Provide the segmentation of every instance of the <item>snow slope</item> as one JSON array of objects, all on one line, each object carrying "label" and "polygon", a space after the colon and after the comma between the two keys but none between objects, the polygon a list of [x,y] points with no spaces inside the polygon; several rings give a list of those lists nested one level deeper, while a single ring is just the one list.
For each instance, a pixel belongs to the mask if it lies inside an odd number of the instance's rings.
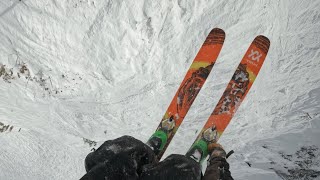
[{"label": "snow slope", "polygon": [[146,142],[157,126],[189,66],[207,34],[213,27],[220,27],[226,31],[226,39],[218,60],[211,74],[174,139],[166,154],[177,153],[182,154],[186,152],[216,104],[247,48],[256,35],[263,34],[271,40],[271,46],[267,58],[253,86],[219,142],[228,150],[235,149],[235,154],[229,158],[232,173],[235,179],[320,179],[320,32],[320,0],[255,0],[242,1],[228,0],[218,1],[200,0],[196,1],[178,0],[154,1],[143,0],[135,1],[113,0],[100,1],[94,0],[7,0],[0,2],[0,150],[0,179],[12,180],[21,179],[79,179],[85,172],[83,160],[93,147],[98,147],[103,141],[127,134]]}]

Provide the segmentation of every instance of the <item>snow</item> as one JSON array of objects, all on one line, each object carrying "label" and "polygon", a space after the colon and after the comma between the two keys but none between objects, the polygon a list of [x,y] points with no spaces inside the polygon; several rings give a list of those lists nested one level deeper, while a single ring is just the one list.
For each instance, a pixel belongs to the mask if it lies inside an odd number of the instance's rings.
[{"label": "snow", "polygon": [[[19,179],[79,179],[85,172],[84,159],[93,147],[96,148],[106,140],[126,135],[131,135],[143,141],[148,139],[157,126],[192,61],[209,31],[216,26],[226,31],[226,39],[216,65],[164,156],[174,153],[185,154],[219,99],[239,62],[253,39],[260,34],[267,36],[271,42],[269,53],[259,75],[247,96],[219,142],[228,150],[233,149],[236,153],[229,158],[232,173],[235,179],[320,179],[320,140],[320,1],[293,0],[234,1],[230,0],[218,1],[201,0],[197,1],[178,0],[156,1],[138,1],[54,0],[8,0],[0,2],[0,61],[1,65],[0,94],[0,179],[12,180]],[[298,176],[299,171],[304,177]]]}]

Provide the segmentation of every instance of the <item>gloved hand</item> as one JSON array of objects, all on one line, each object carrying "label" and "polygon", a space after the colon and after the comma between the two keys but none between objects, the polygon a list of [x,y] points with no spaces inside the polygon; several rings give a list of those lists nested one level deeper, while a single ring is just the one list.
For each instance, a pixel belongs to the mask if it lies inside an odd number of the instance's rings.
[{"label": "gloved hand", "polygon": [[[233,179],[229,170],[229,165],[226,159],[228,156],[225,151],[221,145],[216,143],[216,144],[213,145],[210,150],[211,154],[208,160],[208,164],[203,178],[201,179],[203,180],[233,180]],[[230,152],[233,153],[233,152],[234,151]]]},{"label": "gloved hand", "polygon": [[155,155],[151,149],[151,148],[142,142],[132,137],[128,136],[122,136],[122,137],[104,142],[97,150],[88,154],[85,160],[85,166],[87,173],[80,180],[103,180],[107,179],[118,180],[137,180],[142,170],[142,166],[146,164],[155,163]]},{"label": "gloved hand", "polygon": [[141,174],[140,180],[201,180],[201,165],[192,159],[183,155],[173,154],[172,154],[162,161],[158,163],[154,164],[145,165]]}]

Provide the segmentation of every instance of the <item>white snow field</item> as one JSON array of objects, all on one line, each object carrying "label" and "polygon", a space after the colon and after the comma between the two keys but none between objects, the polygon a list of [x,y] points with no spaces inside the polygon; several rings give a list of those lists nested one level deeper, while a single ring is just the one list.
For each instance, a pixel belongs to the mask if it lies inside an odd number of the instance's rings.
[{"label": "white snow field", "polygon": [[210,30],[215,27],[223,28],[226,33],[225,42],[216,64],[165,155],[173,153],[185,154],[222,94],[234,71],[253,39],[260,34],[267,36],[271,42],[269,53],[261,70],[252,88],[225,132],[219,141],[227,151],[233,149],[236,153],[229,158],[232,175],[236,180],[320,179],[320,0],[249,0],[245,1],[227,0],[168,0],[162,1],[140,0],[0,0],[0,180],[21,180],[28,179],[37,180],[50,179],[54,180],[79,179],[85,174],[84,159],[92,148],[96,148],[105,141],[125,135],[130,135],[145,142],[155,130],[192,61]]}]

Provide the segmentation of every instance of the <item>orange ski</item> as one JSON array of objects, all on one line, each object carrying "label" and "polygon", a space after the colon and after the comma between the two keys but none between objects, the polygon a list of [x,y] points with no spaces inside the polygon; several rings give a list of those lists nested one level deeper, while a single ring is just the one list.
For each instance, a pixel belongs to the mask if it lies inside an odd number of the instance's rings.
[{"label": "orange ski", "polygon": [[249,91],[265,59],[269,49],[270,41],[265,37],[260,35],[256,37],[248,49],[246,53],[241,61],[227,87],[218,103],[195,141],[189,150],[186,155],[192,158],[198,162],[202,162],[211,152],[213,146],[218,140],[221,135],[228,125],[241,103],[244,99],[246,95]]},{"label": "orange ski", "polygon": [[183,80],[179,88],[171,102],[158,127],[156,131],[150,138],[147,143],[153,150],[157,156],[158,160],[160,160],[167,147],[172,139],[183,120],[191,106],[194,100],[201,89],[207,78],[219,54],[223,44],[225,38],[225,34],[223,30],[216,28],[210,32],[195,58]]}]

